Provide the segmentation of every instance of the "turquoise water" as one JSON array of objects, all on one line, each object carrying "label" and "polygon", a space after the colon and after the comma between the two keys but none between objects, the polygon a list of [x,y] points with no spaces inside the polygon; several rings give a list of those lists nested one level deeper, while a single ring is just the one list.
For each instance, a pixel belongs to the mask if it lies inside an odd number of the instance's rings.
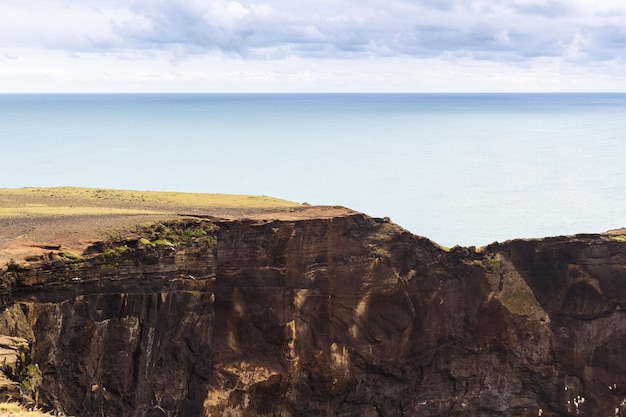
[{"label": "turquoise water", "polygon": [[283,95],[213,94],[156,94],[152,95],[0,95],[0,143],[2,151],[0,187],[69,185],[113,188],[261,194],[314,204],[344,205],[375,216],[386,216],[416,234],[426,236],[444,245],[478,245],[520,237],[536,237],[583,232],[599,232],[626,225],[626,94],[291,94]]}]

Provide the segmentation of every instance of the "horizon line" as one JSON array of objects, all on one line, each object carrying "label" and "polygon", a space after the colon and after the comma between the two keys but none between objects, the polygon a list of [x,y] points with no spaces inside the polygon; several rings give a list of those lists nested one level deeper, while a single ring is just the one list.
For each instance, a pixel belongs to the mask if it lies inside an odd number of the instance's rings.
[{"label": "horizon line", "polygon": [[307,91],[294,91],[290,92],[278,91],[274,92],[270,91],[230,91],[220,92],[200,91],[196,92],[182,91],[147,91],[143,92],[131,91],[91,91],[73,92],[69,91],[47,92],[31,92],[27,91],[17,92],[0,92],[0,95],[317,95],[315,94],[324,95],[391,95],[473,95],[477,94],[486,95],[516,95],[534,94],[569,95],[601,94],[612,95],[621,95],[626,94],[626,91],[616,91],[612,92],[602,91],[499,91],[449,91],[429,92],[409,91],[405,92],[391,91],[319,91],[315,92]]}]

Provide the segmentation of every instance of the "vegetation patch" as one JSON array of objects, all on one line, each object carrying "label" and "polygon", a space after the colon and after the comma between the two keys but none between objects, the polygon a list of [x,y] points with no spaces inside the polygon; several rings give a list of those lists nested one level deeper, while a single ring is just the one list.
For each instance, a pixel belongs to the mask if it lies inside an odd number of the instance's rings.
[{"label": "vegetation patch", "polygon": [[191,209],[232,208],[271,209],[301,206],[297,203],[273,197],[229,194],[190,193],[101,189],[74,187],[51,187],[49,188],[32,188],[0,189],[0,217],[50,216],[63,215],[141,214],[179,213]]},{"label": "vegetation patch", "polygon": [[165,239],[158,239],[151,242],[153,246],[175,246],[173,243]]},{"label": "vegetation patch", "polygon": [[121,256],[132,252],[138,249],[145,249],[152,250],[160,248],[175,247],[196,244],[212,245],[216,242],[215,233],[219,228],[208,220],[195,220],[177,221],[169,223],[152,223],[134,227],[131,234],[111,234],[108,239],[92,248],[96,251],[90,253],[101,255],[105,261],[111,261]]},{"label": "vegetation patch", "polygon": [[626,235],[616,235],[618,236],[613,236],[613,240],[616,240],[622,242],[626,242]]},{"label": "vegetation patch", "polygon": [[153,245],[151,241],[143,237],[139,239],[138,242],[142,247],[152,247]]},{"label": "vegetation patch", "polygon": [[52,216],[76,216],[85,215],[89,216],[104,215],[119,215],[142,214],[163,214],[163,212],[150,210],[103,207],[87,207],[65,206],[24,206],[22,207],[0,207],[0,217],[16,218],[35,216],[35,217]]},{"label": "vegetation patch", "polygon": [[120,254],[122,254],[130,250],[130,249],[127,245],[123,244],[125,245],[118,246],[116,247],[116,251]]},{"label": "vegetation patch", "polygon": [[0,405],[0,416],[13,417],[51,417],[51,415],[38,410],[28,410],[18,403],[14,402],[2,402]]},{"label": "vegetation patch", "polygon": [[143,247],[160,246],[172,246],[187,245],[197,241],[203,241],[209,243],[215,243],[214,233],[218,230],[218,227],[209,221],[203,220],[204,221],[180,222],[175,222],[167,224],[155,224],[145,229],[143,234],[150,236],[150,239],[143,237],[138,241]]},{"label": "vegetation patch", "polygon": [[82,259],[83,258],[79,255],[69,251],[63,251],[65,252],[61,252],[59,255],[63,260],[68,261],[78,261]]},{"label": "vegetation patch", "polygon": [[501,270],[500,261],[497,257],[495,253],[490,252],[486,253],[482,259],[472,260],[471,264],[482,268],[489,273],[497,273]]},{"label": "vegetation patch", "polygon": [[34,398],[36,403],[38,402],[38,391],[39,387],[42,383],[42,373],[37,364],[32,364],[23,368],[20,377],[21,381],[20,386],[27,394]]},{"label": "vegetation patch", "polygon": [[494,253],[488,253],[483,260],[483,264],[486,270],[493,273],[499,272],[500,268],[500,262],[497,257]]}]

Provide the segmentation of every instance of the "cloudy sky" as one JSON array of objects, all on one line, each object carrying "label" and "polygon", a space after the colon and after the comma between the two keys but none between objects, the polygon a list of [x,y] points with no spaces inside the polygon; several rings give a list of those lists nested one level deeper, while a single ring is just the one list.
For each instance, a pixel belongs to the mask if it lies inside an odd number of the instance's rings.
[{"label": "cloudy sky", "polygon": [[626,91],[626,0],[199,0],[1,0],[0,5],[0,92],[166,92],[179,91],[208,92],[382,91],[403,92],[472,91]]}]

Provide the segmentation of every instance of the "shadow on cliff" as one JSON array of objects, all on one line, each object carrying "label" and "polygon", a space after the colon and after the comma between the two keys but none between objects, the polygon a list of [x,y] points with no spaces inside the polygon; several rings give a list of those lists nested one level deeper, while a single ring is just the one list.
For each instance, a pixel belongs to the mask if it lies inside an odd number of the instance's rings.
[{"label": "shadow on cliff", "polygon": [[1,331],[26,337],[33,346],[33,358],[42,370],[41,402],[55,411],[79,416],[511,416],[623,416],[626,393],[626,326],[622,318],[626,289],[626,243],[601,234],[493,244],[481,249],[455,247],[448,251],[383,219],[354,214],[336,217],[287,221],[232,221],[186,220],[143,231],[131,239],[101,243],[77,258],[51,253],[47,258],[5,268],[5,303],[13,318]]}]

